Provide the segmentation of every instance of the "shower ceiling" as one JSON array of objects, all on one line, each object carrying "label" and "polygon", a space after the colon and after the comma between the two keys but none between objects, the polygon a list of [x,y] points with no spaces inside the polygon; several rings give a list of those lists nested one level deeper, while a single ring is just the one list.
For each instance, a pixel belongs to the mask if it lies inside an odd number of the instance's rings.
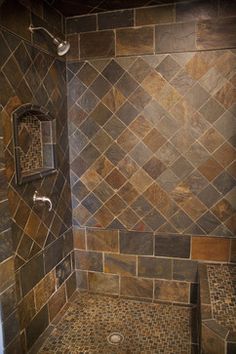
[{"label": "shower ceiling", "polygon": [[[115,10],[132,8],[136,7],[151,6],[158,4],[164,4],[173,2],[173,0],[126,0],[128,1],[120,0],[85,0],[87,1],[79,0],[44,0],[58,10],[65,16],[71,16],[82,15],[90,13],[104,12],[109,11]],[[179,2],[178,0],[174,2]]]}]

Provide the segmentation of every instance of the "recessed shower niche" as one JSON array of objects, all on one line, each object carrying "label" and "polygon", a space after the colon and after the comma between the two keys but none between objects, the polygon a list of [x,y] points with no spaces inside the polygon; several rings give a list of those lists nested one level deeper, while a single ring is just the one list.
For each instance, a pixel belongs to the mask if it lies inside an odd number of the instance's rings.
[{"label": "recessed shower niche", "polygon": [[15,169],[16,183],[19,184],[25,183],[35,179],[41,178],[52,173],[56,172],[56,158],[55,154],[56,134],[56,121],[46,109],[35,105],[27,104],[20,107],[14,111],[12,116],[13,120],[15,163]]}]

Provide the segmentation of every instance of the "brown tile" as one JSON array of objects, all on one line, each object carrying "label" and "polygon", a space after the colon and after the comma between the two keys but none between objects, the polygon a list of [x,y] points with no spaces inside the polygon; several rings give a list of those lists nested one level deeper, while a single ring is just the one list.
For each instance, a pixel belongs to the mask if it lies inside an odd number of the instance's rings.
[{"label": "brown tile", "polygon": [[51,298],[48,305],[49,311],[49,315],[50,321],[52,321],[66,303],[66,297],[65,284],[58,289],[58,290]]},{"label": "brown tile", "polygon": [[164,78],[158,73],[154,71],[151,71],[146,77],[142,83],[142,85],[147,92],[152,96],[157,99],[159,98],[159,93],[160,91],[164,86],[166,82]]},{"label": "brown tile", "polygon": [[192,196],[189,198],[181,204],[181,206],[188,215],[194,220],[198,219],[206,210],[206,206],[196,197],[194,196]]},{"label": "brown tile", "polygon": [[163,7],[156,6],[158,7],[144,8],[136,9],[136,26],[147,25],[165,23],[169,23],[174,22],[175,18],[174,5],[169,5],[171,6],[161,6]]},{"label": "brown tile", "polygon": [[102,253],[96,252],[86,251],[82,251],[76,250],[75,253],[75,268],[81,270],[101,271],[103,270],[102,257]]},{"label": "brown tile", "polygon": [[199,110],[200,112],[204,117],[207,120],[211,123],[213,123],[216,119],[220,117],[224,111],[224,110],[220,104],[215,100],[212,98],[210,98]]},{"label": "brown tile", "polygon": [[184,22],[198,20],[202,20],[214,18],[218,15],[218,10],[217,5],[214,1],[210,1],[200,0],[202,1],[181,4],[183,3],[181,3],[176,5],[176,21],[179,22]]},{"label": "brown tile", "polygon": [[231,248],[230,261],[232,262],[236,262],[236,242],[235,240],[231,240]]},{"label": "brown tile", "polygon": [[120,253],[129,254],[133,254],[148,255],[152,255],[153,253],[153,237],[152,233],[148,233],[130,232],[120,231]]},{"label": "brown tile", "polygon": [[138,257],[138,276],[143,277],[153,278],[168,279],[172,279],[172,261],[171,259],[167,259],[154,257]]},{"label": "brown tile", "polygon": [[117,215],[121,213],[127,206],[127,205],[116,193],[112,198],[107,201],[105,205],[114,215]]},{"label": "brown tile", "polygon": [[21,300],[18,306],[19,315],[20,323],[20,328],[23,329],[28,326],[32,319],[35,315],[36,313],[36,309],[33,290],[32,290]]},{"label": "brown tile", "polygon": [[140,110],[144,109],[146,105],[150,102],[151,98],[151,96],[140,86],[139,86],[130,97],[129,100],[136,108],[136,109]]},{"label": "brown tile", "polygon": [[27,343],[27,347],[29,350],[38,338],[44,331],[47,327],[49,323],[49,315],[47,306],[44,306],[37,314],[33,319],[30,324],[26,329],[26,337]]},{"label": "brown tile", "polygon": [[219,134],[217,130],[212,127],[198,140],[211,152],[211,153],[217,149],[224,141],[224,138]]},{"label": "brown tile", "polygon": [[120,188],[126,181],[126,180],[122,174],[115,168],[111,173],[107,176],[106,181],[111,187],[115,189],[115,190]]},{"label": "brown tile", "polygon": [[139,167],[134,160],[133,160],[128,156],[130,155],[126,155],[124,159],[119,162],[118,167],[120,171],[125,177],[129,178],[135,173],[138,171]]},{"label": "brown tile", "polygon": [[198,50],[199,49],[227,48],[234,47],[236,43],[235,37],[236,25],[234,19],[228,18],[230,19],[221,19],[217,20],[215,19],[211,20],[201,21],[197,24],[197,39],[196,41]]},{"label": "brown tile", "polygon": [[234,210],[231,205],[227,200],[223,198],[223,199],[218,202],[211,210],[214,214],[216,216],[223,222],[224,221],[234,214]]},{"label": "brown tile", "polygon": [[155,255],[158,256],[176,257],[181,258],[189,258],[190,254],[190,250],[191,240],[189,236],[175,235],[156,235],[155,238]]},{"label": "brown tile", "polygon": [[197,278],[198,262],[194,261],[186,260],[174,260],[173,263],[173,279],[177,280],[193,282],[197,282]]},{"label": "brown tile", "polygon": [[138,221],[138,217],[137,216],[133,211],[132,209],[128,207],[118,216],[119,220],[126,228],[127,229],[131,230]]},{"label": "brown tile", "polygon": [[108,226],[112,221],[114,217],[113,216],[108,209],[104,206],[99,209],[94,216],[98,223],[97,227],[104,227],[104,228]]},{"label": "brown tile", "polygon": [[77,249],[85,249],[85,229],[80,229],[76,227],[74,227],[73,230],[73,234],[74,248]]},{"label": "brown tile", "polygon": [[92,31],[96,31],[96,15],[90,15],[86,16],[83,16],[79,17],[69,18],[66,20],[66,30],[67,34],[76,33],[87,32]]},{"label": "brown tile", "polygon": [[211,181],[222,172],[223,169],[221,165],[219,165],[217,161],[215,159],[211,158],[209,158],[202,164],[198,167],[198,169],[202,175],[208,179],[210,181]]},{"label": "brown tile", "polygon": [[119,194],[128,204],[130,203],[136,199],[138,195],[138,193],[132,185],[128,182],[119,190]]},{"label": "brown tile", "polygon": [[223,105],[226,109],[230,109],[230,108],[236,101],[235,96],[236,98],[236,89],[231,83],[227,82],[215,95],[214,98]]},{"label": "brown tile", "polygon": [[143,81],[146,76],[150,73],[151,69],[151,68],[147,62],[140,57],[137,58],[137,59],[129,69],[129,73],[140,83]]},{"label": "brown tile", "polygon": [[111,198],[114,193],[111,187],[104,181],[102,181],[94,190],[94,194],[103,202],[105,202],[110,198]]},{"label": "brown tile", "polygon": [[216,150],[213,155],[216,160],[225,168],[233,162],[236,158],[236,150],[228,143],[226,142]]},{"label": "brown tile", "polygon": [[87,271],[76,271],[76,288],[79,289],[88,290],[88,280]]},{"label": "brown tile", "polygon": [[235,3],[229,0],[222,0],[224,1],[220,1],[219,14],[219,15],[224,17],[229,16],[236,16],[236,10]]},{"label": "brown tile", "polygon": [[52,271],[46,275],[44,279],[39,283],[38,283],[34,289],[35,304],[37,312],[44,306],[50,297],[54,292],[56,289],[56,282],[55,271]]},{"label": "brown tile", "polygon": [[153,281],[150,279],[145,279],[130,277],[121,277],[121,287],[120,289],[121,295],[134,297],[145,298],[152,298],[153,296]]},{"label": "brown tile", "polygon": [[90,64],[86,62],[83,66],[79,71],[76,76],[78,78],[87,86],[88,86],[94,81],[98,74],[98,73],[94,68],[94,67],[90,65]]},{"label": "brown tile", "polygon": [[89,290],[96,293],[110,294],[114,294],[115,295],[119,294],[119,276],[117,275],[106,274],[100,273],[93,273],[89,272],[88,274],[88,278]]},{"label": "brown tile", "polygon": [[212,350],[217,354],[223,353],[225,345],[224,346],[224,341],[211,330],[207,325],[203,324],[202,327],[202,348],[208,352]]},{"label": "brown tile", "polygon": [[87,249],[90,250],[99,251],[114,252],[118,252],[118,231],[102,230],[91,230],[87,229],[86,233],[87,239]]},{"label": "brown tile", "polygon": [[149,122],[143,115],[139,115],[129,126],[129,128],[137,137],[141,139],[150,131],[151,127],[150,123]]},{"label": "brown tile", "polygon": [[142,27],[144,28],[121,29],[116,30],[116,55],[120,56],[125,55],[151,54],[154,52],[153,43],[153,27]]},{"label": "brown tile", "polygon": [[126,129],[119,137],[117,141],[117,142],[121,147],[124,151],[128,153],[139,141],[137,137],[128,129]]},{"label": "brown tile", "polygon": [[191,51],[196,49],[195,42],[195,23],[188,23],[161,25],[156,26],[155,33],[155,44],[156,42],[155,51],[157,53],[168,53],[172,52]]},{"label": "brown tile", "polygon": [[123,27],[132,27],[134,23],[134,15],[133,10],[124,10],[120,11],[115,11],[103,13],[98,14],[98,29],[100,30],[116,28]]},{"label": "brown tile", "polygon": [[143,193],[152,182],[153,181],[151,177],[142,169],[140,169],[131,177],[130,182],[132,185],[133,183],[134,188],[141,193]]},{"label": "brown tile", "polygon": [[148,148],[154,153],[166,142],[166,138],[155,128],[154,128],[144,137],[143,141]]},{"label": "brown tile", "polygon": [[112,31],[102,31],[100,32],[96,32],[84,33],[80,34],[80,54],[81,58],[95,58],[110,57],[114,56],[115,52],[115,43],[114,32]]},{"label": "brown tile", "polygon": [[136,258],[135,256],[123,255],[119,255],[105,254],[104,263],[104,271],[107,273],[120,274],[128,276],[131,275],[136,275]]},{"label": "brown tile", "polygon": [[45,272],[44,268],[44,264],[43,255],[41,254],[38,256],[33,258],[21,268],[20,273],[21,283],[23,295],[27,294],[44,276]]},{"label": "brown tile", "polygon": [[192,245],[191,258],[194,259],[202,260],[215,261],[228,261],[229,257],[229,254],[230,240],[226,239],[215,238],[205,237],[194,237],[196,236],[192,237]]},{"label": "brown tile", "polygon": [[106,94],[102,101],[112,112],[116,112],[119,108],[124,102],[125,101],[125,97],[123,95],[117,88],[113,87],[112,87],[110,91]]},{"label": "brown tile", "polygon": [[173,281],[159,280],[155,280],[155,299],[158,300],[178,302],[189,303],[189,292],[190,290],[189,283]]}]

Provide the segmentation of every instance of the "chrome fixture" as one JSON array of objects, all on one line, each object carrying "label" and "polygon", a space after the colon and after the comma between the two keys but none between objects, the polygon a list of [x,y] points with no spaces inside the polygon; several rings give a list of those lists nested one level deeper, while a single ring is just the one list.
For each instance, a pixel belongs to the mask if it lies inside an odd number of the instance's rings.
[{"label": "chrome fixture", "polygon": [[62,39],[57,38],[50,33],[46,28],[42,27],[35,27],[31,24],[29,27],[30,32],[33,33],[33,32],[38,30],[42,30],[45,32],[52,38],[53,42],[57,47],[57,52],[59,56],[62,56],[66,54],[70,48],[70,46],[69,42],[61,40]]},{"label": "chrome fixture", "polygon": [[50,199],[50,198],[43,196],[39,196],[37,191],[36,190],[33,196],[33,201],[34,203],[38,201],[41,202],[48,203],[49,205],[49,211],[53,210],[52,209],[52,203]]}]

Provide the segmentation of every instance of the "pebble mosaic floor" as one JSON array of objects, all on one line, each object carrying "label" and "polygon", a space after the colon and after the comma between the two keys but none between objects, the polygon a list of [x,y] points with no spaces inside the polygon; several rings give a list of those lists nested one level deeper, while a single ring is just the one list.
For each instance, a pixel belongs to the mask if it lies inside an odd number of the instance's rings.
[{"label": "pebble mosaic floor", "polygon": [[[85,293],[79,293],[74,299],[63,317],[52,332],[44,344],[43,348],[38,352],[41,354],[50,354],[54,353],[59,354],[69,353],[74,354],[92,353],[107,354],[132,354],[136,353],[155,354],[191,354],[191,329],[192,313],[191,308],[182,306],[163,304],[157,304],[97,295],[93,295]],[[123,343],[118,344],[109,344],[107,340],[108,336],[115,332],[121,333],[124,337]]]},{"label": "pebble mosaic floor", "polygon": [[209,283],[210,294],[213,313],[214,318],[221,324],[230,330],[236,333],[236,266],[224,265],[208,265],[207,267]]}]

